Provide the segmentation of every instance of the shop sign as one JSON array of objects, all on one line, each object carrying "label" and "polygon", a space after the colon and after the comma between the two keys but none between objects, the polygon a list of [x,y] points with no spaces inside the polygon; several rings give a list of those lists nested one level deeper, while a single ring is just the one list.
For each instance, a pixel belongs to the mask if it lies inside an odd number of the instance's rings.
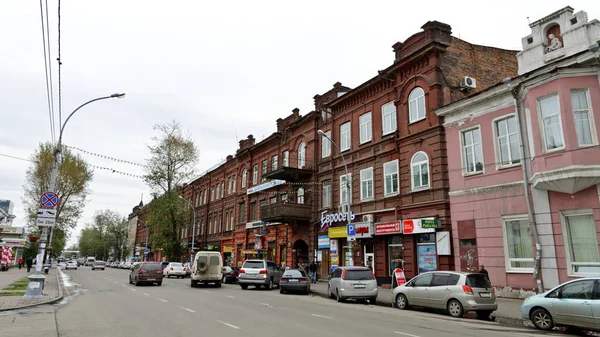
[{"label": "shop sign", "polygon": [[258,254],[258,251],[254,249],[250,249],[246,250],[243,250],[243,254]]},{"label": "shop sign", "polygon": [[322,262],[322,251],[317,251],[317,262]]},{"label": "shop sign", "polygon": [[23,234],[24,232],[24,228],[22,227],[14,227],[10,226],[12,227],[4,227],[0,228],[0,232],[2,233],[11,234]]},{"label": "shop sign", "polygon": [[[348,213],[346,212],[341,213],[325,214],[328,211],[323,211],[321,215],[321,229],[324,230],[330,226],[334,223],[339,222],[348,221]],[[356,217],[355,213],[351,212],[350,213],[350,221],[354,220]]]},{"label": "shop sign", "polygon": [[331,255],[335,255],[338,254],[338,240],[330,240],[330,253]]},{"label": "shop sign", "polygon": [[437,254],[440,255],[451,255],[450,232],[448,231],[441,231],[436,233],[436,242]]},{"label": "shop sign", "polygon": [[326,235],[322,235],[318,236],[318,249],[328,249],[330,248],[330,244],[329,237]]},{"label": "shop sign", "polygon": [[343,227],[332,227],[328,228],[328,237],[331,238],[346,238],[347,236],[347,227],[345,226]]},{"label": "shop sign", "polygon": [[337,255],[330,255],[330,261],[332,265],[338,265],[339,263],[339,256]]},{"label": "shop sign", "polygon": [[224,246],[223,248],[223,252],[228,253],[230,253],[234,251],[234,247],[232,246]]},{"label": "shop sign", "polygon": [[287,181],[283,180],[271,180],[271,181],[252,187],[247,189],[247,195],[248,195],[261,191],[283,184]]},{"label": "shop sign", "polygon": [[435,244],[422,244],[417,246],[418,260],[418,268],[419,274],[423,273],[437,270],[436,248]]},{"label": "shop sign", "polygon": [[220,244],[206,244],[208,245],[204,245],[203,250],[208,251],[216,251],[220,250]]},{"label": "shop sign", "polygon": [[435,232],[435,228],[423,228],[422,225],[422,220],[432,220],[430,219],[410,219],[408,220],[404,220],[402,221],[403,225],[403,233],[406,234],[414,234],[431,233]]},{"label": "shop sign", "polygon": [[371,238],[373,235],[372,227],[370,223],[366,222],[364,223],[356,223],[347,225],[347,234],[349,238],[351,236],[356,239],[365,238]]},{"label": "shop sign", "polygon": [[425,229],[433,228],[434,229],[440,228],[439,224],[439,220],[433,219],[422,219],[421,222],[421,227]]},{"label": "shop sign", "polygon": [[27,242],[22,239],[13,239],[5,238],[4,241],[0,241],[0,246],[16,247],[17,248],[25,247],[26,243]]},{"label": "shop sign", "polygon": [[389,222],[375,223],[375,234],[377,235],[396,234],[400,234],[402,233],[402,229],[401,222],[399,221],[393,221]]},{"label": "shop sign", "polygon": [[397,286],[399,286],[406,283],[407,281],[403,270],[399,268],[396,268],[393,273],[397,283]]},{"label": "shop sign", "polygon": [[246,229],[253,229],[261,227],[264,225],[269,226],[282,224],[279,222],[272,223],[270,222],[264,222],[259,220],[259,221],[250,222],[246,223]]}]

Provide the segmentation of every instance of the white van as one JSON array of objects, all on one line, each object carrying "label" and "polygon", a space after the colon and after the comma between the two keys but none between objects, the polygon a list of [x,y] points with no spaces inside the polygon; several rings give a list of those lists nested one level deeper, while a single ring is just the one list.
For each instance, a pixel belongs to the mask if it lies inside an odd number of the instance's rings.
[{"label": "white van", "polygon": [[95,257],[87,257],[85,264],[85,266],[93,266],[96,260],[95,261]]},{"label": "white van", "polygon": [[223,261],[220,252],[210,251],[200,251],[195,256],[191,272],[191,287],[195,287],[200,283],[206,284],[210,283],[214,283],[217,287],[221,287],[222,275]]}]

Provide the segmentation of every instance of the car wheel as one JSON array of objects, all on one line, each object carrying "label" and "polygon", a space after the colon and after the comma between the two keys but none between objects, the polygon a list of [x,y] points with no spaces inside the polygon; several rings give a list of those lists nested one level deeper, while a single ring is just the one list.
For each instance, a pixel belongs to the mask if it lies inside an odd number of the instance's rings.
[{"label": "car wheel", "polygon": [[285,294],[285,291],[284,290],[280,288],[279,290],[280,294]]},{"label": "car wheel", "polygon": [[139,286],[140,283],[137,278],[135,279],[133,284],[135,285],[133,286],[137,286],[135,287]]},{"label": "car wheel", "polygon": [[539,308],[535,310],[531,313],[530,318],[535,327],[542,330],[551,330],[554,326],[554,322],[552,317],[549,312],[544,309]]},{"label": "car wheel", "polygon": [[197,287],[197,281],[193,280],[191,280],[191,287],[193,288]]},{"label": "car wheel", "polygon": [[241,284],[240,287],[241,285],[241,289],[246,290],[248,289],[248,285],[246,284]]},{"label": "car wheel", "polygon": [[328,298],[332,298],[334,297],[332,293],[331,294],[331,289],[329,285],[328,284],[327,292]]},{"label": "car wheel", "polygon": [[373,305],[377,304],[376,303],[376,301],[377,297],[373,297],[369,299],[369,303]]},{"label": "car wheel", "polygon": [[339,302],[344,302],[344,300],[342,296],[340,295],[339,290],[336,289],[336,301]]},{"label": "car wheel", "polygon": [[221,282],[226,284],[227,283],[227,279],[226,276],[223,276],[222,280],[223,281]]},{"label": "car wheel", "polygon": [[492,311],[486,310],[478,310],[477,312],[476,310],[476,315],[477,319],[484,320],[489,320],[491,315]]},{"label": "car wheel", "polygon": [[269,281],[268,286],[267,284],[267,289],[270,290],[274,289],[273,288],[273,280],[272,277]]},{"label": "car wheel", "polygon": [[409,309],[409,304],[407,299],[405,295],[401,294],[400,294],[396,297],[396,301],[395,303],[397,308],[401,310],[404,310]]},{"label": "car wheel", "polygon": [[163,281],[157,283],[158,286],[162,286],[162,282]]},{"label": "car wheel", "polygon": [[458,318],[462,317],[464,314],[463,306],[462,305],[458,300],[453,299],[448,302],[447,309],[448,313],[453,317]]},{"label": "car wheel", "polygon": [[217,281],[215,284],[217,288],[220,288],[221,286],[221,281]]}]

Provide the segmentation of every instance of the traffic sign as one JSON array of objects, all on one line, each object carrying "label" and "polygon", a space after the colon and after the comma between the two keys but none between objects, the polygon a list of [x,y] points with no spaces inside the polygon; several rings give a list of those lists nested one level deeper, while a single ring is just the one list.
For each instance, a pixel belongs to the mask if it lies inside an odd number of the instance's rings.
[{"label": "traffic sign", "polygon": [[56,218],[56,213],[57,211],[53,209],[38,209],[37,217],[40,218]]},{"label": "traffic sign", "polygon": [[353,224],[348,224],[347,227],[347,235],[350,236],[356,236],[356,232],[355,228]]},{"label": "traffic sign", "polygon": [[54,207],[58,204],[58,199],[59,201],[57,194],[54,192],[45,192],[40,198],[40,204],[45,207],[49,208],[53,208]]},{"label": "traffic sign", "polygon": [[55,221],[57,221],[53,218],[37,218],[36,220],[36,224],[37,226],[46,227],[54,227],[55,225]]}]

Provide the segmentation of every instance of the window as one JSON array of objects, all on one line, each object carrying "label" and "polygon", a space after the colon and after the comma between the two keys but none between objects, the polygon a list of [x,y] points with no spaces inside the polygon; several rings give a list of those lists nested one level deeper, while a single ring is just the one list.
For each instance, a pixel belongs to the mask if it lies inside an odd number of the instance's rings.
[{"label": "window", "polygon": [[351,127],[350,122],[346,122],[340,126],[340,143],[341,151],[345,151],[350,149],[351,147]]},{"label": "window", "polygon": [[301,142],[298,147],[297,156],[298,154],[298,168],[303,168],[306,164],[306,147],[304,142]]},{"label": "window", "polygon": [[232,208],[230,215],[230,230],[233,230],[234,228],[234,218],[235,208]]},{"label": "window", "polygon": [[429,287],[432,279],[433,274],[427,274],[425,275],[420,277],[415,280],[414,285],[416,287]]},{"label": "window", "polygon": [[563,236],[567,260],[569,275],[596,275],[600,274],[600,257],[598,249],[597,231],[594,222],[592,210],[566,211],[563,212],[564,221]]},{"label": "window", "polygon": [[221,183],[221,198],[225,197],[224,196],[225,188],[225,182],[224,179]]},{"label": "window", "polygon": [[263,160],[262,162],[262,166],[261,181],[265,181],[266,180],[265,176],[267,173],[267,168],[268,170],[267,164],[268,166],[268,162],[267,160]]},{"label": "window", "polygon": [[322,159],[331,155],[331,143],[329,139],[331,136],[331,131],[327,131],[323,133],[328,137],[326,137],[322,135],[321,138],[321,153]]},{"label": "window", "polygon": [[464,166],[465,172],[468,174],[478,173],[483,172],[483,157],[481,140],[481,136],[479,127],[472,129],[462,132],[462,142],[463,148]]},{"label": "window", "polygon": [[215,197],[215,195],[214,186],[211,186],[211,196],[210,200],[213,201],[214,201]]},{"label": "window", "polygon": [[274,155],[272,158],[271,162],[271,166],[272,166],[271,170],[274,171],[278,169],[278,155]]},{"label": "window", "polygon": [[415,190],[427,188],[429,187],[428,157],[425,153],[421,151],[414,154],[411,160],[412,189]]},{"label": "window", "polygon": [[200,192],[197,192],[196,194],[195,203],[195,207],[198,207],[200,198]]},{"label": "window", "polygon": [[579,146],[591,145],[595,144],[592,137],[592,127],[588,102],[587,91],[585,90],[580,90],[571,92],[571,100],[574,116],[578,142]]},{"label": "window", "polygon": [[203,204],[206,204],[207,202],[208,194],[206,189],[204,190],[203,191]]},{"label": "window", "polygon": [[497,121],[495,123],[500,166],[508,166],[520,163],[520,154],[517,125],[517,121],[515,116],[511,116]]},{"label": "window", "polygon": [[323,208],[330,207],[331,205],[331,196],[332,198],[331,191],[331,180],[327,180],[322,182],[322,206]]},{"label": "window", "polygon": [[347,183],[346,176],[347,175],[344,175],[340,176],[340,204],[348,204],[348,184],[350,188],[349,194],[350,192],[350,197],[351,199],[352,191],[352,175],[350,172],[348,175],[348,181]]},{"label": "window", "polygon": [[271,197],[269,203],[271,204],[275,204],[277,202],[277,198],[278,197],[275,196]]},{"label": "window", "polygon": [[250,212],[249,216],[249,220],[252,221],[256,220],[256,211],[257,205],[256,207],[256,202],[251,202],[249,205],[249,212]]},{"label": "window", "polygon": [[558,94],[539,100],[539,106],[544,137],[544,143],[546,151],[562,148],[564,147],[564,143],[559,105]]},{"label": "window", "polygon": [[417,87],[412,90],[409,96],[409,103],[408,101],[409,109],[409,122],[411,123],[425,119],[426,111],[425,98],[423,88]]},{"label": "window", "polygon": [[239,222],[241,223],[245,222],[245,204],[240,204],[239,213]]},{"label": "window", "polygon": [[383,164],[384,170],[384,194],[385,196],[398,193],[399,189],[398,174],[398,160],[394,160]]},{"label": "window", "polygon": [[282,166],[284,167],[288,167],[289,165],[289,150],[288,152],[287,150],[283,152],[282,157]]},{"label": "window", "polygon": [[385,135],[396,131],[397,127],[397,111],[394,102],[390,102],[382,106],[382,134]]},{"label": "window", "polygon": [[263,206],[266,205],[266,199],[261,199],[259,202],[259,206]]},{"label": "window", "polygon": [[258,182],[258,165],[254,165],[253,168],[253,181],[252,179],[253,185],[256,185]]},{"label": "window", "polygon": [[217,182],[216,189],[216,199],[220,198],[219,197],[220,191],[220,186]]},{"label": "window", "polygon": [[373,169],[372,167],[370,168],[364,169],[360,171],[360,175],[361,187],[360,186],[361,194],[361,200],[373,199]]},{"label": "window", "polygon": [[287,201],[288,197],[287,193],[283,193],[281,196],[281,200],[283,201]]},{"label": "window", "polygon": [[242,177],[241,186],[242,188],[246,188],[247,178],[247,171],[245,168],[242,173]]},{"label": "window", "polygon": [[449,283],[450,274],[442,273],[438,273],[434,274],[432,279],[431,284],[432,287],[441,286],[447,286]]},{"label": "window", "polygon": [[371,112],[366,113],[359,116],[359,129],[360,135],[359,139],[361,144],[372,140],[372,130]]},{"label": "window", "polygon": [[233,180],[231,176],[228,180],[228,187],[227,192],[228,190],[228,195],[232,194],[233,182]]},{"label": "window", "polygon": [[515,217],[504,219],[504,228],[506,268],[507,271],[516,271],[533,272],[534,264],[533,246],[530,231],[530,226],[527,217]]},{"label": "window", "polygon": [[593,295],[594,285],[594,280],[582,280],[565,285],[562,289],[560,293],[560,298],[570,299],[574,299],[589,300],[594,299]]},{"label": "window", "polygon": [[297,190],[297,203],[299,204],[303,204],[305,203],[305,199],[304,195],[305,191],[302,187]]},{"label": "window", "polygon": [[232,179],[233,186],[232,187],[232,193],[236,193],[237,192],[236,190],[236,186],[237,178],[235,174]]}]

